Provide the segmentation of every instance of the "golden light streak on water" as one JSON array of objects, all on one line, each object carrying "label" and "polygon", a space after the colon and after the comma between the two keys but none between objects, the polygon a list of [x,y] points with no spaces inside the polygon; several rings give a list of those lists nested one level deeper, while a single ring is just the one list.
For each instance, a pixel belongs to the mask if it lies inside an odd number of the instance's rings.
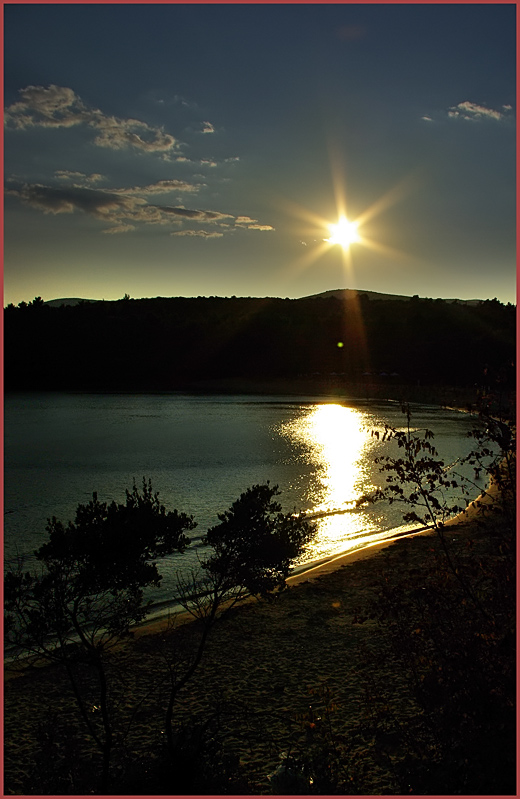
[{"label": "golden light streak on water", "polygon": [[372,460],[369,454],[374,445],[367,426],[369,418],[365,412],[337,404],[315,405],[308,414],[282,426],[282,433],[304,449],[316,468],[316,486],[314,496],[308,497],[313,506],[308,508],[309,513],[317,515],[318,533],[306,552],[305,560],[316,559],[324,555],[343,551],[360,542],[359,538],[371,540],[370,533],[379,533],[377,525],[364,508],[356,508],[356,502],[363,494],[371,492],[375,487],[371,481],[370,470]]}]

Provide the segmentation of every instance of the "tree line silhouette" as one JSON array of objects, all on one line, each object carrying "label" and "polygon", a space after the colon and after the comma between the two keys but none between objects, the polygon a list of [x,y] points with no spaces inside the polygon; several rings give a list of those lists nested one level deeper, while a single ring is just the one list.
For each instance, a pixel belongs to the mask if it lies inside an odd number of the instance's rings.
[{"label": "tree line silhouette", "polygon": [[198,383],[229,379],[261,380],[307,378],[318,380],[333,376],[344,383],[391,379],[403,384],[472,386],[486,382],[486,369],[500,365],[503,380],[510,387],[514,386],[515,330],[516,306],[491,299],[475,305],[414,297],[409,301],[375,300],[361,294],[359,299],[341,300],[335,297],[298,299],[217,297],[132,299],[128,295],[117,301],[81,302],[74,306],[51,307],[37,297],[32,302],[6,306],[4,314],[5,390],[184,390]]}]

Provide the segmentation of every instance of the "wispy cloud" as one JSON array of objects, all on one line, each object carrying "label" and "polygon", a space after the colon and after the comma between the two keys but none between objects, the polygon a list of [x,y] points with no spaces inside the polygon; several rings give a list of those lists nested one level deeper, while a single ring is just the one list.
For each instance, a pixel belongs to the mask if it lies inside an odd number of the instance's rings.
[{"label": "wispy cloud", "polygon": [[78,186],[52,186],[36,183],[26,183],[17,185],[9,180],[6,190],[7,195],[16,197],[25,204],[46,214],[70,214],[77,210],[85,212],[105,221],[119,221],[121,217],[142,216],[140,206],[144,205],[146,201],[140,198],[125,196],[120,196],[114,192]]},{"label": "wispy cloud", "polygon": [[188,230],[178,231],[170,233],[173,236],[196,237],[209,239],[210,238],[221,238],[224,234],[221,232],[216,231],[208,232],[204,230],[196,230],[190,229]]},{"label": "wispy cloud", "polygon": [[231,219],[234,217],[229,214],[219,212],[202,210],[188,209],[183,207],[161,206],[152,206],[161,211],[162,214],[170,214],[183,219],[187,219],[208,222],[217,222],[224,219]]},{"label": "wispy cloud", "polygon": [[48,87],[38,86],[29,86],[20,90],[21,100],[5,109],[4,123],[7,128],[22,130],[33,127],[58,128],[70,128],[81,124],[97,131],[94,141],[98,146],[117,150],[129,147],[145,152],[170,152],[178,146],[177,140],[161,128],[151,126],[144,122],[134,119],[124,119],[104,114],[101,110],[90,107],[70,88],[53,85]]},{"label": "wispy cloud", "polygon": [[121,224],[101,231],[105,234],[119,234],[128,232],[136,229],[134,225],[126,224]]},{"label": "wispy cloud", "polygon": [[111,189],[112,192],[120,194],[131,195],[155,195],[174,192],[183,192],[195,193],[205,184],[195,184],[176,179],[164,179],[152,184],[145,186],[137,186],[130,188]]},{"label": "wispy cloud", "polygon": [[57,179],[75,181],[74,185],[83,186],[87,185],[88,186],[93,185],[99,182],[106,180],[105,176],[98,173],[95,173],[88,175],[78,171],[64,170],[58,170],[54,173]]},{"label": "wispy cloud", "polygon": [[455,106],[449,108],[448,115],[451,118],[460,118],[469,121],[477,121],[487,119],[491,119],[497,121],[503,119],[508,112],[512,110],[512,106],[502,105],[502,111],[500,111],[468,101],[464,101]]},{"label": "wispy cloud", "polygon": [[251,218],[247,216],[240,216],[235,219],[235,226],[244,229],[266,231],[273,231],[276,229],[270,225],[266,225],[258,224],[258,220]]},{"label": "wispy cloud", "polygon": [[[6,194],[16,198],[24,204],[43,213],[52,215],[69,214],[80,211],[112,226],[102,232],[109,233],[125,233],[136,229],[137,225],[178,225],[184,222],[212,224],[231,234],[235,226],[258,230],[275,230],[271,225],[260,225],[248,216],[235,217],[231,214],[214,210],[187,208],[181,205],[161,205],[149,202],[147,196],[184,190],[191,191],[197,188],[174,180],[165,180],[143,187],[104,189],[93,188],[83,185],[65,185],[51,186],[39,183],[18,183],[13,180],[7,180]],[[209,237],[220,237],[225,234],[220,231],[211,234],[203,230],[176,230],[173,235]],[[75,173],[67,173],[68,178]]]},{"label": "wispy cloud", "polygon": [[[238,216],[210,209],[186,208],[181,202],[181,194],[194,194],[207,187],[204,175],[194,175],[189,179],[165,178],[141,185],[108,188],[99,184],[106,183],[108,178],[97,172],[87,173],[79,170],[59,169],[54,171],[54,179],[44,182],[10,178],[6,182],[6,194],[17,199],[26,206],[46,214],[59,215],[80,212],[95,218],[108,225],[102,232],[113,234],[126,233],[148,225],[174,226],[174,235],[214,238],[232,234],[236,227],[267,230],[272,229],[245,215]],[[209,168],[218,167],[217,162],[210,158],[192,160],[184,156],[176,139],[161,127],[153,127],[140,120],[110,116],[86,103],[70,88],[53,85],[47,86],[29,86],[19,91],[20,99],[5,109],[5,128],[12,131],[22,131],[34,128],[69,129],[81,126],[94,132],[94,144],[116,150],[129,147],[133,152],[158,154],[166,161],[200,165]],[[150,199],[170,194],[174,202],[162,205]],[[215,133],[213,125],[205,120],[202,124],[202,132],[208,134]],[[193,223],[220,228],[218,232],[192,228]],[[226,158],[224,163],[235,163],[239,157]]]}]

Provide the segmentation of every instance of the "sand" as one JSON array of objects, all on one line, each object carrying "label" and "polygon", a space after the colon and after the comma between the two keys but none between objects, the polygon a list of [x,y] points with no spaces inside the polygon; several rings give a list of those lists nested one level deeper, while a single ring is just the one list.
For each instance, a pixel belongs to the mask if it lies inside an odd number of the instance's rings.
[{"label": "sand", "polygon": [[[419,713],[401,671],[380,640],[375,622],[357,623],[365,609],[376,596],[383,573],[413,564],[418,572],[428,563],[436,540],[430,533],[383,542],[333,559],[313,569],[288,579],[288,589],[271,602],[250,602],[231,611],[213,630],[199,670],[179,696],[175,716],[176,723],[204,721],[217,713],[227,755],[235,757],[247,778],[248,793],[263,794],[272,792],[268,777],[280,763],[280,754],[290,746],[293,753],[304,752],[310,743],[304,718],[311,712],[323,716],[324,705],[331,700],[336,708],[330,717],[335,737],[349,741],[349,767],[354,778],[360,763],[370,763],[369,773],[362,776],[365,794],[396,793],[392,775],[385,764],[383,748],[391,746],[392,730],[383,731],[378,721],[378,684],[392,684],[391,706],[385,709],[389,718],[395,709],[403,725]],[[80,759],[93,769],[97,761],[77,714],[65,676],[58,667],[32,668],[11,675],[5,686],[5,769],[7,794],[31,793],[35,770],[44,775],[45,765],[36,766],[39,751],[42,765],[66,746],[77,763]],[[182,653],[197,633],[197,625],[185,624],[176,631],[167,630],[163,619],[136,630],[132,642],[114,653],[112,667],[123,675],[123,686],[117,695],[117,728],[128,730],[125,738],[118,737],[114,763],[122,763],[125,751],[145,757],[159,750],[168,685],[165,657],[173,651]],[[450,535],[465,538],[472,534],[474,507],[450,522]],[[96,701],[92,693],[92,713]]]}]

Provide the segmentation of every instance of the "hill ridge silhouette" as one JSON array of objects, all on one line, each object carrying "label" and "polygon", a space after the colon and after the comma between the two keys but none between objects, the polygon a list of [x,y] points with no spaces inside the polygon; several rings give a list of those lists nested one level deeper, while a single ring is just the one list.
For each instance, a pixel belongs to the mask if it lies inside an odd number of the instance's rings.
[{"label": "hill ridge silhouette", "polygon": [[[339,299],[351,299],[362,296],[366,296],[369,300],[394,301],[409,301],[414,298],[410,295],[403,295],[378,292],[370,290],[343,288],[344,289],[333,289],[299,298],[294,300],[325,299],[332,297]],[[106,300],[79,298],[58,298],[45,301],[44,304],[51,307],[70,306],[74,306],[80,303],[88,303],[103,302]],[[472,299],[464,300],[456,298],[433,298],[442,300],[450,304],[455,302],[468,305],[476,305],[484,301],[480,299]],[[175,296],[150,298],[144,297],[138,299],[180,299],[180,295]],[[282,299],[277,297],[269,297],[269,299]],[[419,299],[431,299],[426,297],[419,297]],[[230,297],[221,297],[224,299],[233,299]],[[114,302],[119,300],[109,300],[106,302]],[[250,297],[247,299],[261,299]],[[187,298],[183,296],[182,298],[191,299],[195,298]],[[245,297],[240,297],[240,299],[245,299]]]}]

